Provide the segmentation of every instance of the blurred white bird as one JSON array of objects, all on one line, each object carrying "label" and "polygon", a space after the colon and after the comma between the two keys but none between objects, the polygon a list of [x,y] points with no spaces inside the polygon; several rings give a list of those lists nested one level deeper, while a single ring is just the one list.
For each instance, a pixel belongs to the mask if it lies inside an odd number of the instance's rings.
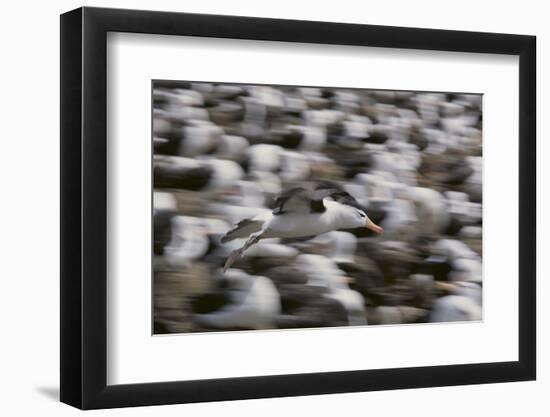
[{"label": "blurred white bird", "polygon": [[201,218],[186,216],[176,216],[171,220],[172,228],[172,238],[164,249],[164,255],[169,264],[176,266],[183,266],[188,265],[191,261],[199,259],[206,254],[209,244],[206,221]]},{"label": "blurred white bird", "polygon": [[232,328],[255,329],[271,328],[277,315],[281,312],[281,305],[279,293],[271,280],[265,277],[250,275],[239,269],[231,269],[224,277],[229,281],[230,291],[230,303],[217,311],[207,314],[199,314],[194,318],[198,325],[221,329]]},{"label": "blurred white bird", "polygon": [[482,310],[480,305],[473,299],[468,296],[460,295],[448,295],[438,299],[432,309],[429,319],[430,322],[468,321],[477,321],[482,319]]},{"label": "blurred white bird", "polygon": [[346,280],[345,273],[337,267],[333,260],[321,255],[311,254],[302,254],[297,257],[296,262],[298,269],[304,273],[308,278],[307,285],[323,287],[327,291],[324,296],[338,302],[343,306],[347,313],[349,325],[368,325],[363,298],[359,293],[349,288]]}]

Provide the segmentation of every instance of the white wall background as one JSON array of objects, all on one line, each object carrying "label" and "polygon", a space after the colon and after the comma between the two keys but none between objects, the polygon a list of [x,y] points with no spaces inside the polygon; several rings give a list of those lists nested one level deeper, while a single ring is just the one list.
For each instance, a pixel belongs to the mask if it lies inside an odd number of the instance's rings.
[{"label": "white wall background", "polygon": [[[61,0],[53,4],[46,2],[7,2],[3,5],[1,19],[0,108],[1,122],[0,178],[3,198],[0,207],[0,310],[2,337],[0,348],[0,409],[3,415],[75,415],[78,411],[57,402],[58,390],[59,221],[59,14],[82,5],[77,1]],[[484,2],[465,0],[452,2],[426,1],[357,2],[345,0],[330,2],[304,2],[280,0],[268,3],[250,0],[205,0],[190,2],[171,0],[148,1],[144,0],[102,1],[87,0],[86,5],[221,14],[227,14],[433,28],[535,34],[538,38],[538,51],[539,225],[539,259],[544,257],[550,248],[550,221],[539,214],[550,209],[550,193],[542,187],[550,177],[550,167],[541,166],[549,146],[541,142],[550,132],[550,123],[542,118],[550,97],[550,84],[542,75],[550,66],[550,34],[544,2],[529,0],[510,2]],[[550,264],[540,262],[538,275],[539,351],[538,381],[534,382],[290,398],[98,411],[95,415],[165,416],[182,414],[207,416],[222,415],[309,415],[328,416],[336,414],[432,416],[516,415],[547,416],[550,410],[547,394],[550,389],[550,363],[545,353],[549,352],[550,328],[545,323],[550,314],[550,308],[544,302],[550,286],[545,278],[550,272]]]}]

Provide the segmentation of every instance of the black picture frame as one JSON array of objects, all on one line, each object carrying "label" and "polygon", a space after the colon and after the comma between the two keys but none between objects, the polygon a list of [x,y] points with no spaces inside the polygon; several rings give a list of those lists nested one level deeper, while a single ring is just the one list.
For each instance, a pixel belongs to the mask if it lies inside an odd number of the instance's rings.
[{"label": "black picture frame", "polygon": [[[97,8],[84,7],[61,15],[61,331],[61,401],[81,409],[90,409],[336,393],[532,380],[536,378],[536,133],[536,40],[533,36],[303,21]],[[107,180],[106,41],[108,32],[121,32],[277,41],[514,55],[519,56],[519,282],[519,361],[506,362],[316,373],[119,385],[107,386],[107,314],[106,310],[107,288]]]}]

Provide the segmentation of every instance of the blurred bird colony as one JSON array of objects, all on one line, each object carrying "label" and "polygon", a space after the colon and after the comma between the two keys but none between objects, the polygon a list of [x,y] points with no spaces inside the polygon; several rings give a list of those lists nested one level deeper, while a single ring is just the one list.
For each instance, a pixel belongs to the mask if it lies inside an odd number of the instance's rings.
[{"label": "blurred bird colony", "polygon": [[[311,87],[253,85],[155,80],[152,84],[153,127],[153,271],[154,334],[217,331],[305,328],[336,326],[475,321],[482,320],[482,95]],[[241,238],[222,243],[221,238],[239,222],[274,210],[278,195],[295,187],[312,188],[327,181],[352,196],[372,221],[385,229],[381,236],[366,228],[335,230],[315,236],[264,239],[247,249],[225,273],[223,267],[230,253],[244,244]]]}]

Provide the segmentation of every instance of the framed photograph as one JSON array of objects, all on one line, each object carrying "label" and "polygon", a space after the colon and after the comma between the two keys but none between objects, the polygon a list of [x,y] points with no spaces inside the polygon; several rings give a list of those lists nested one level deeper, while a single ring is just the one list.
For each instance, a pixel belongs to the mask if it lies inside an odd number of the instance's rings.
[{"label": "framed photograph", "polygon": [[535,257],[536,241],[535,40],[533,36],[257,18],[94,8],[85,7],[61,15],[61,402],[88,409],[534,380],[536,376]]}]

